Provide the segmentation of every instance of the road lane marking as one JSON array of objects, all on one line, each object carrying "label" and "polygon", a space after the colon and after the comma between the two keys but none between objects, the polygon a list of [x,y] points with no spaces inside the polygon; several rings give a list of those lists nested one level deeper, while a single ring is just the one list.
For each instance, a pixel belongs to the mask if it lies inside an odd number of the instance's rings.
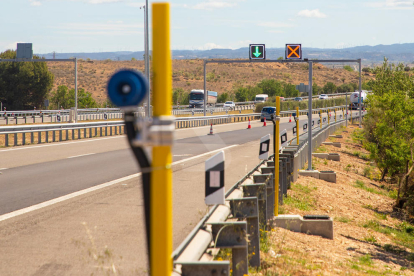
[{"label": "road lane marking", "polygon": [[[79,191],[66,195],[50,200],[21,209],[6,214],[0,215],[0,222],[20,215],[24,214],[58,203],[71,199],[78,196],[82,195],[122,182],[135,178],[141,175],[141,173],[137,173],[128,176],[111,181],[92,187]],[[223,150],[230,149],[239,145],[232,145],[226,147],[211,151],[195,156],[185,159],[177,161],[172,163],[172,165],[175,165],[201,157]]]},{"label": "road lane marking", "polygon": [[89,154],[84,154],[68,157],[67,156],[68,159],[80,157],[92,155],[97,154],[95,153],[87,153]]},{"label": "road lane marking", "polygon": [[0,172],[2,170],[7,170],[9,168],[0,168]]}]

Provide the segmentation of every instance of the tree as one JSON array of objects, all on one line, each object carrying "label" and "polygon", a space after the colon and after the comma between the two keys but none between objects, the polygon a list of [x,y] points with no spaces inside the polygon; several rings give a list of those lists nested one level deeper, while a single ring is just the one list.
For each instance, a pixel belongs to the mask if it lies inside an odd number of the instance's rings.
[{"label": "tree", "polygon": [[296,88],[296,86],[292,84],[284,84],[284,88],[285,96],[289,98],[293,97],[297,97],[299,92]]},{"label": "tree", "polygon": [[189,103],[189,93],[184,91],[182,88],[176,88],[174,89],[173,90],[172,97],[172,101],[173,105],[178,105],[176,104],[184,105],[188,105]]},{"label": "tree", "polygon": [[369,72],[367,73],[371,72],[371,69],[369,67],[364,67],[363,69],[362,67],[362,72]]},{"label": "tree", "polygon": [[282,83],[274,79],[264,79],[256,85],[256,86],[262,90],[262,93],[266,94],[270,97],[271,96],[284,96],[284,89]]},{"label": "tree", "polygon": [[[39,107],[43,105],[45,100],[53,85],[54,75],[48,70],[47,65],[43,62],[2,62],[0,65],[0,101],[6,106],[8,110],[14,110],[31,109],[35,106]],[[0,53],[0,58],[5,59],[16,59],[16,51],[8,50],[6,52]],[[39,56],[34,56],[33,59],[39,59]]]},{"label": "tree", "polygon": [[228,98],[230,98],[228,93],[226,92],[222,93],[222,94],[218,96],[218,103],[224,103],[230,99]]},{"label": "tree", "polygon": [[277,58],[277,60],[283,60],[284,58],[280,56],[280,57]]},{"label": "tree", "polygon": [[355,71],[354,70],[351,66],[347,65],[346,64],[343,68],[348,71],[351,72]]},{"label": "tree", "polygon": [[[52,104],[58,109],[61,107],[68,109],[75,106],[75,90],[73,89],[69,90],[67,86],[60,85],[57,90],[51,93],[52,96],[51,99]],[[92,97],[91,93],[86,91],[81,87],[78,91],[78,108],[95,108],[99,106]]]},{"label": "tree", "polygon": [[[408,207],[405,203],[410,202],[410,198],[414,199],[414,187],[409,185],[407,178],[414,169],[414,78],[407,75],[404,70],[404,66],[400,64],[391,70],[389,69],[388,62],[385,60],[382,66],[376,70],[377,73],[375,81],[372,82],[372,95],[368,95],[368,102],[369,110],[364,121],[364,131],[366,142],[364,146],[370,153],[370,157],[375,160],[378,167],[382,172],[382,180],[387,174],[397,177],[398,181],[398,192],[396,204],[398,208]],[[410,208],[414,211],[414,204]]]},{"label": "tree", "polygon": [[327,82],[323,88],[323,90],[325,94],[330,94],[335,93],[337,89],[336,85],[331,82]]}]

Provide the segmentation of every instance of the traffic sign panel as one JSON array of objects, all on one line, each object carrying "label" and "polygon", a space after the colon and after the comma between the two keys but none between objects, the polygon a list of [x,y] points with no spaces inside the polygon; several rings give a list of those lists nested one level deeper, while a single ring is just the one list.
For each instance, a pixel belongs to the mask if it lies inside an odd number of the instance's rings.
[{"label": "traffic sign panel", "polygon": [[249,58],[252,59],[256,60],[263,59],[261,60],[265,59],[265,44],[250,44],[249,51]]},{"label": "traffic sign panel", "polygon": [[302,59],[302,53],[301,44],[286,44],[285,55],[285,59]]},{"label": "traffic sign panel", "polygon": [[267,160],[268,158],[268,154],[270,146],[270,134],[267,135],[261,138],[260,142],[259,155],[259,159],[263,160]]}]

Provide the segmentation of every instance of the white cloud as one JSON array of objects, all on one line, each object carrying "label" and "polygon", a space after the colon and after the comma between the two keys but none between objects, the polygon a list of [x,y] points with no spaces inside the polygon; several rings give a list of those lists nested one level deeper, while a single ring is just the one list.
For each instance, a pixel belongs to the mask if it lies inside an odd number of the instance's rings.
[{"label": "white cloud", "polygon": [[413,3],[412,1],[391,0],[390,0],[384,0],[386,1],[365,3],[365,6],[378,8],[389,9],[412,9],[414,8]]},{"label": "white cloud", "polygon": [[215,49],[220,48],[218,49],[228,48],[226,47],[225,47],[218,45],[214,43],[207,43],[202,46],[197,48],[199,50],[208,50]]},{"label": "white cloud", "polygon": [[31,6],[40,6],[41,4],[41,2],[39,1],[33,0],[29,0]]},{"label": "white cloud", "polygon": [[323,18],[327,17],[326,15],[319,11],[319,9],[309,10],[306,9],[298,12],[298,16],[306,17]]}]

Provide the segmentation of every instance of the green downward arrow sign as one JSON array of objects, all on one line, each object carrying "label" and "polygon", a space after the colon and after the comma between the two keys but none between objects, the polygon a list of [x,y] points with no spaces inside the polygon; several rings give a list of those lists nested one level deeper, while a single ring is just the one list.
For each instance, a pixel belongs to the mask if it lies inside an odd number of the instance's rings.
[{"label": "green downward arrow sign", "polygon": [[257,58],[258,57],[261,55],[261,52],[259,52],[259,46],[256,46],[255,48],[256,52],[252,54],[254,54]]}]

